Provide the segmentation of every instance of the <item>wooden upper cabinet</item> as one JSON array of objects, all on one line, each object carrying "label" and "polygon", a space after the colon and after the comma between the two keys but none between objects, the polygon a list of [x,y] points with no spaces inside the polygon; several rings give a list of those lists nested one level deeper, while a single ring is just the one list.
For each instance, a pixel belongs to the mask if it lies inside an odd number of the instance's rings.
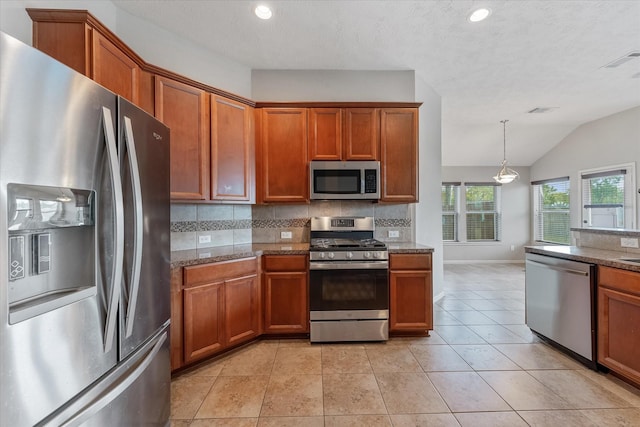
[{"label": "wooden upper cabinet", "polygon": [[140,70],[136,63],[106,38],[94,30],[93,37],[92,72],[91,78],[98,83],[132,102],[138,105],[139,76]]},{"label": "wooden upper cabinet", "polygon": [[379,109],[375,108],[346,108],[344,111],[345,120],[344,127],[344,149],[343,160],[380,160],[379,117]]},{"label": "wooden upper cabinet", "polygon": [[341,160],[343,147],[342,141],[343,125],[343,110],[340,108],[310,108],[308,112],[309,116],[309,135],[308,139],[309,149],[309,160]]},{"label": "wooden upper cabinet", "polygon": [[307,203],[309,199],[309,188],[307,142],[307,108],[261,108],[256,115],[257,125],[259,131],[256,143],[258,175],[258,202],[290,202]]},{"label": "wooden upper cabinet", "polygon": [[33,46],[88,77],[110,90],[136,104],[139,99],[139,80],[140,68],[138,64],[139,60],[131,50],[86,11],[70,10],[26,9],[33,21]]},{"label": "wooden upper cabinet", "polygon": [[254,143],[255,134],[253,127],[254,112],[252,107],[215,95],[211,95],[211,200],[238,203],[251,203],[255,202]]},{"label": "wooden upper cabinet", "polygon": [[380,110],[381,164],[381,201],[403,203],[418,202],[418,108],[390,108]]},{"label": "wooden upper cabinet", "polygon": [[210,166],[210,115],[209,94],[202,90],[164,77],[156,76],[155,83],[155,116],[170,128],[170,145],[171,163],[170,167],[171,185],[171,199],[179,199],[203,200],[209,198]]}]

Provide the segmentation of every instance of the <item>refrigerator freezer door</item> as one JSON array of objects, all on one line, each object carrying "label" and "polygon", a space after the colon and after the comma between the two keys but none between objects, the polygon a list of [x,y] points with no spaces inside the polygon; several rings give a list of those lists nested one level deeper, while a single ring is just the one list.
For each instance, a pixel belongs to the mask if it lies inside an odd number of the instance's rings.
[{"label": "refrigerator freezer door", "polygon": [[[105,112],[114,124],[117,97],[90,80],[38,51],[1,32],[0,34],[0,184],[0,426],[32,426],[53,412],[116,366],[118,345],[105,352],[108,305],[116,263],[114,233],[114,177],[109,169],[106,151]],[[95,225],[39,230],[39,234],[50,233],[50,265],[43,275],[28,267],[24,271],[24,278],[9,280],[9,236],[25,236],[25,245],[34,243],[29,230],[8,230],[10,210],[7,191],[9,183],[75,189],[96,193],[97,201]],[[28,304],[47,303],[73,289],[90,290],[85,297],[47,310],[9,322],[11,308]],[[40,292],[26,300],[9,296],[29,294],[15,288],[31,285],[35,288],[53,290],[57,293]],[[92,270],[87,274],[69,275],[61,274],[65,268],[76,268],[81,263]],[[66,252],[83,254],[64,265],[59,264]],[[82,243],[82,250],[65,246],[76,240]],[[36,204],[46,204],[45,196],[32,199]],[[22,261],[28,264],[30,257],[26,249]]]},{"label": "refrigerator freezer door", "polygon": [[170,216],[169,161],[169,128],[126,100],[119,98],[119,150],[125,209],[125,241],[124,278],[122,290],[120,334],[121,358],[125,357],[158,331],[170,317]]},{"label": "refrigerator freezer door", "polygon": [[123,362],[112,372],[58,412],[41,423],[45,426],[74,426],[93,427],[116,426],[164,426],[168,423],[170,407],[170,373],[168,368],[170,355],[167,323],[160,332]]}]

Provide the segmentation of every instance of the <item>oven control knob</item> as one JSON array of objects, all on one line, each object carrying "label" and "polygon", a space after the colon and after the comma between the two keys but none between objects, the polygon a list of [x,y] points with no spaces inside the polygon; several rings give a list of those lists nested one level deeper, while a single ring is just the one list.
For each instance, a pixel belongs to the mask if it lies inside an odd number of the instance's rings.
[{"label": "oven control knob", "polygon": [[380,252],[374,252],[373,254],[374,258],[380,258]]},{"label": "oven control knob", "polygon": [[332,259],[336,256],[335,255],[333,252],[330,252],[328,255],[329,258]]},{"label": "oven control knob", "polygon": [[322,252],[319,254],[321,259],[324,259],[325,258],[325,254],[326,253]]},{"label": "oven control knob", "polygon": [[371,257],[371,253],[369,252],[365,252],[364,255],[365,258],[369,258]]},{"label": "oven control knob", "polygon": [[346,256],[348,259],[352,259],[353,257],[353,253],[351,252],[347,252]]}]

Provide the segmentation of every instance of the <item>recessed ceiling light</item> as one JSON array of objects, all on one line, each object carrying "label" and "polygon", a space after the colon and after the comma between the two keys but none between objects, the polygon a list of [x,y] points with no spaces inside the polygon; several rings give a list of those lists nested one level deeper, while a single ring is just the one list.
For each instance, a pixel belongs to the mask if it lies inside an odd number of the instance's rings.
[{"label": "recessed ceiling light", "polygon": [[264,5],[258,5],[254,10],[254,12],[259,19],[267,20],[271,18],[273,14],[271,10],[268,6]]},{"label": "recessed ceiling light", "polygon": [[471,13],[467,19],[471,22],[477,22],[481,21],[485,19],[491,14],[491,10],[487,8],[479,8]]}]

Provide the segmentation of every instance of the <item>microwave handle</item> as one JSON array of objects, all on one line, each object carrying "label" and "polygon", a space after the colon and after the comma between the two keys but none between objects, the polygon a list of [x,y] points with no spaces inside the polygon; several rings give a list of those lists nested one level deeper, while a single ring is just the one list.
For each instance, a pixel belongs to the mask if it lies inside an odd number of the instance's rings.
[{"label": "microwave handle", "polygon": [[365,194],[365,180],[364,175],[365,177],[365,172],[363,169],[363,172],[361,174],[361,194]]}]

